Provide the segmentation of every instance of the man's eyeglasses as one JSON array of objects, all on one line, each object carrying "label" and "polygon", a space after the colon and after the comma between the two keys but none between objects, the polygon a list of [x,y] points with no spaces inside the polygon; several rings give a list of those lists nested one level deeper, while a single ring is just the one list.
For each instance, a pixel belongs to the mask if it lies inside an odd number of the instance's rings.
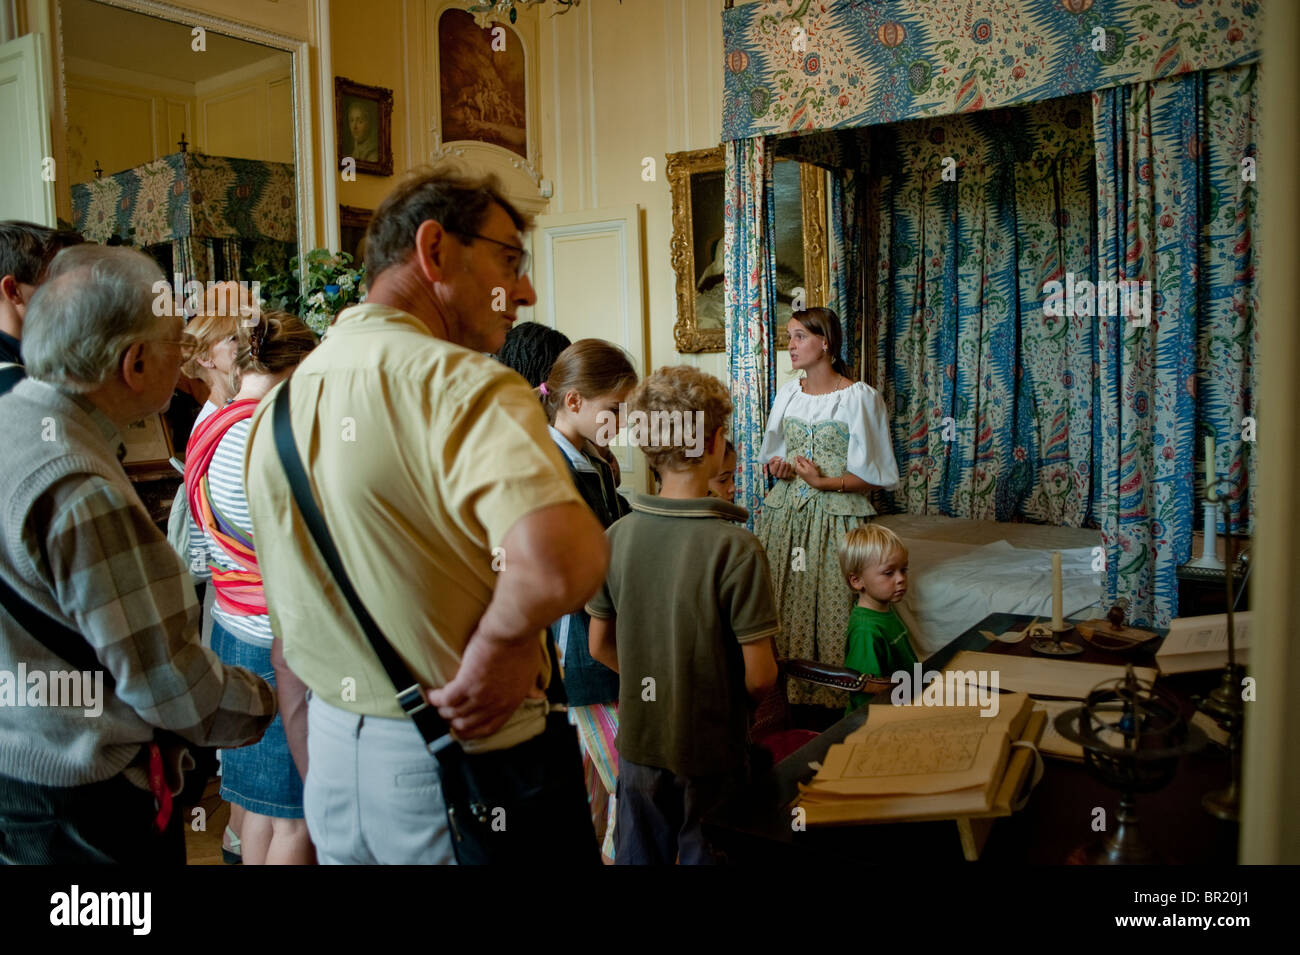
[{"label": "man's eyeglasses", "polygon": [[527,273],[531,258],[530,253],[522,248],[487,236],[475,233],[454,233],[466,240],[480,239],[494,243],[518,255],[518,259],[515,264],[516,277],[522,277]]},{"label": "man's eyeglasses", "polygon": [[187,354],[193,350],[196,346],[198,341],[197,337],[189,333],[182,332],[179,337],[175,338],[155,339],[149,339],[146,341],[160,344],[181,346],[182,352]]},{"label": "man's eyeglasses", "polygon": [[[140,345],[153,343],[167,345],[175,345],[180,347],[182,357],[187,358],[191,356],[198,343],[197,337],[189,333],[183,332],[177,338],[154,338],[139,340]],[[125,347],[119,357],[119,363],[133,345],[134,343]]]}]

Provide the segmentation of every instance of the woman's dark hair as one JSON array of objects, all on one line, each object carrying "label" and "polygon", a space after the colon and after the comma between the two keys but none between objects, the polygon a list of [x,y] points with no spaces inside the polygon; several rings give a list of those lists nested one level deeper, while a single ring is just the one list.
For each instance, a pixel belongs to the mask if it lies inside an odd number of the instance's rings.
[{"label": "woman's dark hair", "polygon": [[825,339],[831,360],[832,370],[846,378],[851,377],[840,355],[843,338],[840,320],[834,309],[826,307],[816,307],[792,313],[791,319],[797,321],[811,333]]},{"label": "woman's dark hair", "polygon": [[508,331],[504,344],[494,357],[523,376],[532,388],[536,388],[545,380],[558,356],[572,343],[563,333],[536,322],[528,321],[516,324]]},{"label": "woman's dark hair", "polygon": [[566,348],[554,362],[545,380],[546,392],[540,398],[549,422],[553,423],[567,393],[573,391],[585,398],[592,399],[635,386],[637,382],[637,375],[633,364],[624,352],[615,345],[599,339],[582,339]]},{"label": "woman's dark hair", "polygon": [[239,348],[231,372],[231,394],[238,394],[243,373],[250,371],[275,374],[296,367],[316,346],[317,338],[310,328],[297,316],[285,311],[261,311],[253,324],[242,329]]}]

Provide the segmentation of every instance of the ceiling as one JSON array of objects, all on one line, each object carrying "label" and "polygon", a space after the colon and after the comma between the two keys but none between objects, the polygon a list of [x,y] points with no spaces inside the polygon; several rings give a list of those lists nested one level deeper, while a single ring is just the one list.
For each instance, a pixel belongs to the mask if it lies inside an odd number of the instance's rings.
[{"label": "ceiling", "polygon": [[88,0],[61,0],[65,58],[86,60],[118,68],[150,73],[176,80],[193,83],[226,73],[277,56],[289,61],[290,53],[209,32],[205,37],[206,51],[192,51],[192,28],[183,24],[151,17]]}]

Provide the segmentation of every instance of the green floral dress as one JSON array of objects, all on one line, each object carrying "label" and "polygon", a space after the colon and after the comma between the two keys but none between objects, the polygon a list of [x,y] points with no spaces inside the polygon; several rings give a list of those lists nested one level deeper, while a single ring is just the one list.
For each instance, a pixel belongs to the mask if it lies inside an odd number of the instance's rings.
[{"label": "green floral dress", "polygon": [[[778,658],[805,658],[843,666],[848,619],[855,597],[841,573],[837,549],[849,529],[876,514],[867,495],[816,490],[798,476],[790,480],[777,480],[765,499],[756,523],[757,535],[767,551],[782,625],[777,641]],[[898,483],[898,472],[888,434],[887,413],[882,399],[872,388],[860,382],[828,395],[805,395],[799,379],[780,389],[771,412],[761,454],[764,463],[776,455],[792,463],[799,454],[813,461],[822,475],[835,479],[848,472],[875,486],[892,487]],[[812,703],[843,709],[848,699],[847,693],[793,681],[786,687],[790,703]]]}]

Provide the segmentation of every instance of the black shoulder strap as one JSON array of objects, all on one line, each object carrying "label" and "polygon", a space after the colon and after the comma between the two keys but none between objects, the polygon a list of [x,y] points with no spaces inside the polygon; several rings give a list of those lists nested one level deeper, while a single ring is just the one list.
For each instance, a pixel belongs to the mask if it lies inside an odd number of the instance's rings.
[{"label": "black shoulder strap", "polygon": [[0,396],[6,394],[14,388],[19,381],[26,377],[25,368],[18,364],[0,365]]},{"label": "black shoulder strap", "polygon": [[316,500],[292,433],[289,411],[290,379],[286,379],[273,403],[272,413],[275,444],[297,507],[320,553],[397,692],[397,700],[404,712],[412,718],[427,744],[431,744],[449,731],[446,723],[424,697],[423,688],[386,638],[362,602],[349,577]]},{"label": "black shoulder strap", "polygon": [[80,671],[104,670],[105,685],[111,688],[115,682],[112,677],[102,665],[85,637],[52,617],[32,604],[11,587],[4,579],[0,577],[0,602],[21,627],[48,650]]}]

